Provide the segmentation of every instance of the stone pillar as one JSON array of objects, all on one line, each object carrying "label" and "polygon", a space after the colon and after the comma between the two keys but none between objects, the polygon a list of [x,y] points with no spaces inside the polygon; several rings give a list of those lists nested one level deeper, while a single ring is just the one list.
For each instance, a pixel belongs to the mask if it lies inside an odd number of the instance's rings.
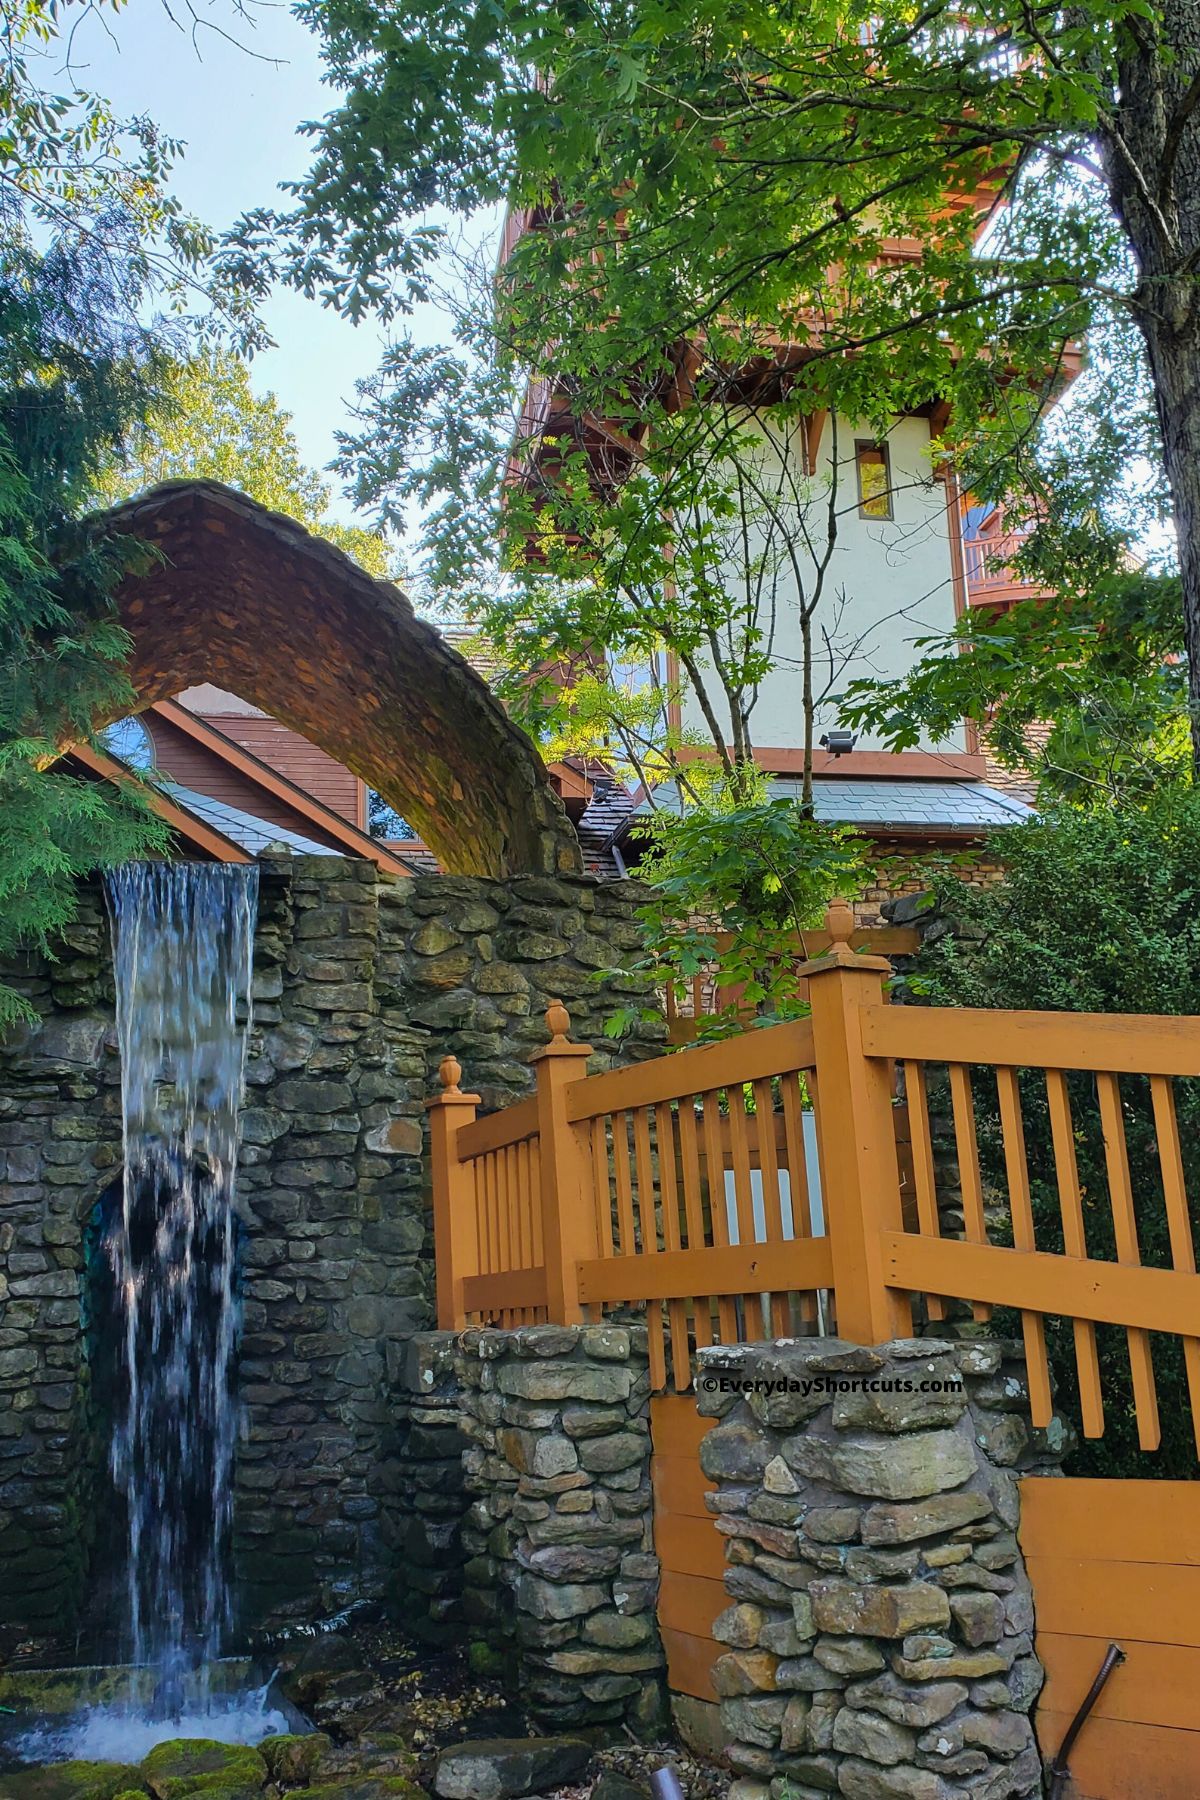
[{"label": "stone pillar", "polygon": [[73,1642],[88,1595],[87,1565],[104,1451],[90,1415],[85,1264],[92,1210],[102,1191],[119,1174],[121,1127],[117,1060],[111,1024],[111,985],[106,993],[108,934],[100,893],[89,886],[54,964],[31,957],[21,969],[7,972],[39,1015],[37,1023],[20,1023],[6,1034],[0,1053],[0,1659],[11,1641],[34,1637],[51,1657]]},{"label": "stone pillar", "polygon": [[1018,1471],[1058,1464],[1067,1443],[1064,1427],[1037,1433],[1028,1422],[1022,1367],[1011,1345],[907,1339],[873,1350],[824,1339],[701,1353],[702,1364],[737,1361],[736,1373],[710,1367],[698,1380],[700,1409],[721,1419],[702,1444],[701,1465],[717,1486],[709,1501],[726,1544],[729,1602],[713,1633],[727,1648],[714,1669],[736,1782],[732,1800],[952,1800],[1024,1800],[1041,1792],[1041,1763],[1028,1714],[1044,1678],[1033,1648],[1032,1594],[1015,1533],[1019,1517]]},{"label": "stone pillar", "polygon": [[390,1573],[382,1532],[384,1446],[390,1427],[386,1354],[428,1320],[422,1154],[422,1108],[426,1059],[425,1035],[382,1015],[374,986],[379,929],[376,870],[366,863],[314,855],[266,865],[255,946],[255,1018],[248,1059],[237,1202],[243,1232],[244,1324],[238,1362],[238,1392],[246,1423],[236,1462],[235,1550],[240,1617],[251,1626],[336,1610],[352,1599],[385,1594]]},{"label": "stone pillar", "polygon": [[664,1658],[655,1620],[659,1567],[653,1549],[646,1328],[608,1324],[469,1331],[461,1335],[458,1362],[470,1448],[464,1458],[468,1490],[475,1496],[465,1532],[464,1612],[480,1639],[511,1654],[510,1670],[533,1717],[557,1728],[624,1723],[651,1730],[662,1719]]},{"label": "stone pillar", "polygon": [[452,1333],[425,1332],[394,1348],[391,1378],[393,1432],[380,1480],[384,1496],[384,1538],[395,1572],[395,1606],[406,1630],[424,1641],[439,1644],[461,1640],[463,1627],[463,1518],[467,1504],[462,1460],[468,1443],[463,1430],[462,1397],[455,1369],[455,1339]]}]

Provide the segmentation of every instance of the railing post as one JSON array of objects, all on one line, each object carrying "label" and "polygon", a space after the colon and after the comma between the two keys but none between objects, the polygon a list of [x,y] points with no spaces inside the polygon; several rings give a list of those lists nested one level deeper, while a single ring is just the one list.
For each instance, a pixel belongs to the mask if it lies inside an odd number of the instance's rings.
[{"label": "railing post", "polygon": [[832,941],[828,954],[800,965],[799,974],[807,980],[815,1050],[818,1135],[823,1202],[834,1270],[838,1335],[870,1346],[912,1332],[909,1298],[886,1287],[880,1233],[902,1229],[900,1183],[894,1129],[890,1064],[863,1054],[861,1024],[863,1008],[884,1002],[883,983],[891,968],[886,958],[854,954],[848,943],[855,926],[852,908],[842,899],[830,906],[826,922]]},{"label": "railing post", "polygon": [[544,1017],[552,1039],[531,1058],[536,1070],[543,1242],[549,1322],[570,1325],[584,1318],[578,1295],[578,1261],[598,1256],[598,1239],[590,1189],[588,1153],[581,1128],[567,1121],[564,1090],[586,1072],[581,1065],[591,1053],[591,1046],[568,1042],[570,1017],[561,1001],[552,1001]]},{"label": "railing post", "polygon": [[456,1059],[448,1054],[439,1067],[443,1092],[425,1104],[429,1113],[434,1232],[437,1319],[439,1330],[461,1330],[467,1323],[462,1291],[464,1278],[480,1272],[475,1190],[472,1170],[458,1159],[457,1138],[461,1129],[475,1120],[480,1095],[462,1093],[459,1086],[463,1070]]}]

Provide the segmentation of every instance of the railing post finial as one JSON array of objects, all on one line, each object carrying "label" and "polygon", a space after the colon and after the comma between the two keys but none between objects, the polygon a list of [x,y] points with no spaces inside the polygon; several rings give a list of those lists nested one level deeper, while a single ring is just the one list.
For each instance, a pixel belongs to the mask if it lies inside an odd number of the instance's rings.
[{"label": "railing post finial", "polygon": [[552,1045],[564,1041],[568,1038],[571,1025],[570,1014],[561,999],[552,999],[545,1013],[545,1022],[550,1033]]},{"label": "railing post finial", "polygon": [[462,1067],[453,1054],[448,1054],[441,1062],[439,1070],[439,1078],[446,1097],[457,1098],[461,1095],[460,1083],[462,1076]]},{"label": "railing post finial", "polygon": [[851,946],[851,940],[856,928],[856,921],[852,905],[844,897],[832,899],[827,911],[825,924],[831,939],[828,955],[840,963],[857,960]]}]

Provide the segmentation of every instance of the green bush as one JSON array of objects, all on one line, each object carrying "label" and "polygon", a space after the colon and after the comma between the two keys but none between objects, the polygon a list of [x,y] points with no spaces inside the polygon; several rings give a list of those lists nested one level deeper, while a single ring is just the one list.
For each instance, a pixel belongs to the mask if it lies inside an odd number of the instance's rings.
[{"label": "green bush", "polygon": [[[914,997],[932,1005],[1116,1013],[1200,1014],[1200,793],[1175,788],[1140,810],[1071,811],[1007,831],[991,846],[1008,867],[1005,885],[981,892],[946,877],[937,885],[938,908],[956,928],[924,947],[910,979]],[[1104,1438],[1079,1445],[1068,1473],[1195,1478],[1197,1461],[1181,1342],[1157,1333],[1151,1338],[1162,1428],[1162,1446],[1153,1454],[1139,1449],[1124,1330],[1097,1327],[1105,1417]],[[1121,1077],[1121,1096],[1142,1261],[1149,1266],[1172,1267],[1149,1083],[1143,1074]],[[1095,1078],[1073,1074],[1069,1082],[1088,1254],[1110,1260],[1116,1253]],[[1020,1083],[1038,1249],[1054,1252],[1064,1248],[1044,1075],[1026,1070]],[[978,1070],[974,1082],[981,1165],[988,1195],[1003,1207],[1007,1190],[995,1085],[986,1070]],[[1180,1078],[1173,1083],[1194,1240],[1200,1211],[1200,1080]],[[1078,1422],[1078,1389],[1071,1322],[1047,1321],[1047,1337],[1061,1405]]]}]

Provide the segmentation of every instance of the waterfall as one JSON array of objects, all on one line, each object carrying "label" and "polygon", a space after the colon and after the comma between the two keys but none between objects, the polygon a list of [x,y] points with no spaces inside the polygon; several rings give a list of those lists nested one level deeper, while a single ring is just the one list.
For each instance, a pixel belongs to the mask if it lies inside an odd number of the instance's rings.
[{"label": "waterfall", "polygon": [[111,1448],[111,1470],[125,1513],[125,1595],[130,1655],[161,1672],[162,1707],[176,1707],[184,1677],[217,1656],[232,1619],[228,1563],[236,1418],[233,1382],[237,1320],[234,1201],[239,1101],[242,1087],[258,884],[258,867],[159,862],[126,864],[108,874],[121,1068],[124,1164],[121,1212],[108,1242],[122,1327],[120,1395]]}]

